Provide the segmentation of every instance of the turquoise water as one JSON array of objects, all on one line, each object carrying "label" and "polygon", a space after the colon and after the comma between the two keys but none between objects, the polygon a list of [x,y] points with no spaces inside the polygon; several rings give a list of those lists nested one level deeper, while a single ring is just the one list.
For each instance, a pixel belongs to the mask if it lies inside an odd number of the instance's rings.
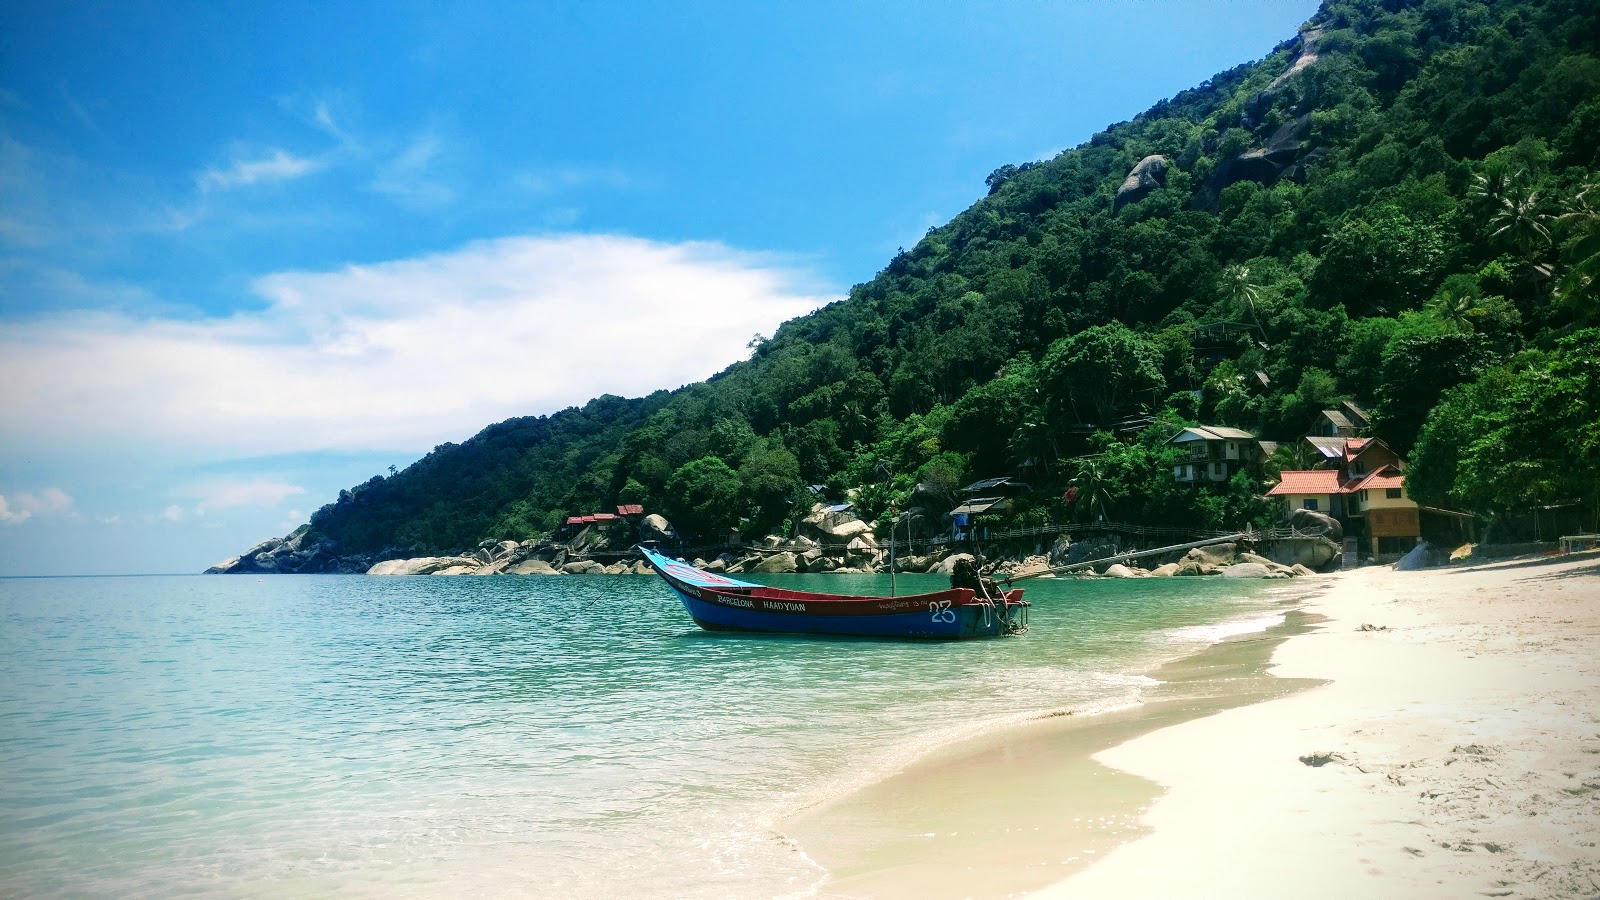
[{"label": "turquoise water", "polygon": [[[227,894],[493,895],[702,897],[803,895],[821,879],[817,866],[771,827],[781,815],[886,774],[933,746],[1047,710],[1095,711],[1133,702],[1150,681],[1137,673],[1230,633],[1275,621],[1273,582],[1213,579],[1027,581],[1033,628],[1025,636],[954,644],[711,634],[696,629],[660,581],[649,577],[187,577],[0,579],[0,892],[7,896]],[[887,576],[775,576],[767,580],[800,589],[888,593]],[[901,593],[939,588],[937,576],[900,577]]]}]

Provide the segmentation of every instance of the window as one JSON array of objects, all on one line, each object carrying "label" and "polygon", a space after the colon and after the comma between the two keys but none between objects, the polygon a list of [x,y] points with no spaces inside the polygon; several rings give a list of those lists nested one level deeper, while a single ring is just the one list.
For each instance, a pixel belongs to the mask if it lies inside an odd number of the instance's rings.
[{"label": "window", "polygon": [[1402,488],[1385,488],[1385,495],[1387,499],[1402,499]]},{"label": "window", "polygon": [[1314,511],[1318,510],[1318,500],[1316,499],[1308,498],[1303,501],[1303,508],[1305,509]]}]

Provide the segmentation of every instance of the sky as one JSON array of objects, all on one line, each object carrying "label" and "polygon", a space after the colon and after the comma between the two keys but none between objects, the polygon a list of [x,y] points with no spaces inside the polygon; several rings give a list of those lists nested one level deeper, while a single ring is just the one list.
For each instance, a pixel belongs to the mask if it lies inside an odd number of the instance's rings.
[{"label": "sky", "polygon": [[1316,11],[1306,0],[908,3],[75,3],[12,1],[0,6],[0,576],[194,572],[294,528],[343,489],[512,415],[546,415],[608,392],[632,397],[701,380],[748,355],[751,338],[836,299],[980,197],[994,168],[1052,156],[1218,72],[1265,56]]}]

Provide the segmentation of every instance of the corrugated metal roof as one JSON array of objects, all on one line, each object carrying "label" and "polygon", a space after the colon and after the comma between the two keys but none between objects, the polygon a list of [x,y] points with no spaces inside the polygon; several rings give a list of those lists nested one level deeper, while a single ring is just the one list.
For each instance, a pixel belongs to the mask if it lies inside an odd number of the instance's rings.
[{"label": "corrugated metal roof", "polygon": [[1168,443],[1184,443],[1194,440],[1254,440],[1255,436],[1249,432],[1225,426],[1194,426],[1181,429]]},{"label": "corrugated metal roof", "polygon": [[1336,410],[1323,410],[1322,415],[1333,423],[1337,428],[1354,430],[1355,426],[1344,413]]},{"label": "corrugated metal roof", "polygon": [[1028,490],[1030,486],[1009,476],[986,479],[972,483],[961,489],[965,493],[975,493],[1001,487],[1022,491]]},{"label": "corrugated metal roof", "polygon": [[1316,451],[1323,457],[1327,459],[1335,459],[1343,456],[1345,444],[1350,438],[1342,437],[1305,436],[1304,440],[1311,444]]},{"label": "corrugated metal roof", "polygon": [[1280,483],[1267,492],[1267,496],[1294,494],[1337,494],[1342,493],[1337,470],[1290,470],[1281,473],[1282,477]]},{"label": "corrugated metal roof", "polygon": [[975,498],[965,502],[951,511],[950,515],[961,514],[974,514],[984,512],[1002,502],[1006,498],[996,497],[989,498]]}]

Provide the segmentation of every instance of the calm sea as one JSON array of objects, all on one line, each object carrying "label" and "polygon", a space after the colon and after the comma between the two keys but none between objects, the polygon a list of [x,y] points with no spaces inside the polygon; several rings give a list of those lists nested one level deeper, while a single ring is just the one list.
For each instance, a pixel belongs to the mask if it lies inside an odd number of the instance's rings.
[{"label": "calm sea", "polygon": [[[1090,712],[1135,702],[1154,663],[1280,619],[1272,582],[1213,579],[1027,581],[1033,629],[1024,636],[953,644],[710,634],[698,630],[655,577],[173,577],[0,579],[0,895],[212,895],[487,895],[698,897],[805,895],[823,873],[771,827],[782,814],[880,777],[932,747],[1050,709]],[[887,576],[774,576],[770,581],[804,589],[888,593]],[[939,588],[937,576],[900,577],[901,593]]]}]

